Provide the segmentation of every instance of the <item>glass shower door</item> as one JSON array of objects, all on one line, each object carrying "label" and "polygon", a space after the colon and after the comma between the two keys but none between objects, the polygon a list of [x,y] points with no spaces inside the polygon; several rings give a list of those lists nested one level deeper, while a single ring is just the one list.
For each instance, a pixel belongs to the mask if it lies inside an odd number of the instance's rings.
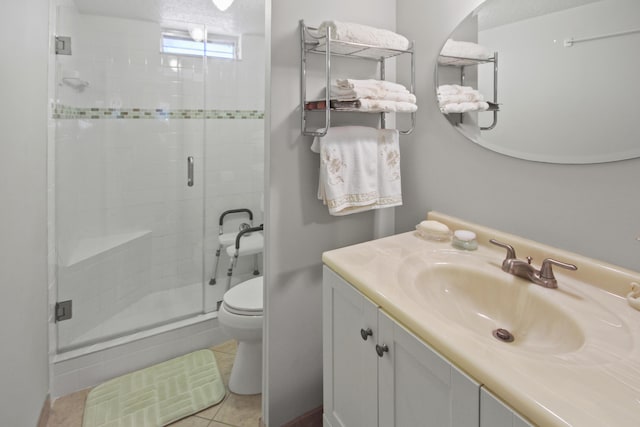
[{"label": "glass shower door", "polygon": [[[58,321],[58,351],[65,351],[203,313],[204,119],[204,87],[206,63],[202,56],[163,53],[160,48],[164,25],[148,21],[82,13],[72,4],[58,8],[57,33],[70,38],[71,52],[56,55],[56,78],[57,91],[54,108],[55,138],[55,226],[57,258],[57,301],[72,305],[71,318]],[[176,22],[171,27],[185,30],[194,26]],[[57,312],[64,317],[63,303]]]}]

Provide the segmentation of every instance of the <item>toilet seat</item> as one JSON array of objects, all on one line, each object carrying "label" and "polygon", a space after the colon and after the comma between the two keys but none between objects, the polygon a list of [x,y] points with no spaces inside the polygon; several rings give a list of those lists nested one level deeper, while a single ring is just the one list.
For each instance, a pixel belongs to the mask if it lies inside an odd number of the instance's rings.
[{"label": "toilet seat", "polygon": [[237,315],[256,316],[261,316],[263,313],[263,277],[261,276],[243,282],[233,287],[224,294],[223,301],[224,308],[229,312]]}]

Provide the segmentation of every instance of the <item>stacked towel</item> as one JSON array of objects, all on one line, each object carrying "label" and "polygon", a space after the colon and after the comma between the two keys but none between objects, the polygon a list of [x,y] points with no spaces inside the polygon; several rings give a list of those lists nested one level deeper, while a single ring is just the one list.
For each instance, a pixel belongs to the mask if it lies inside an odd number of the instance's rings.
[{"label": "stacked towel", "polygon": [[489,104],[484,101],[484,97],[479,91],[468,86],[450,85],[442,85],[438,87],[437,92],[440,110],[445,114],[452,113],[463,113],[475,111],[484,111],[489,108]]},{"label": "stacked towel", "polygon": [[476,43],[463,41],[456,41],[452,39],[448,39],[445,44],[440,54],[440,55],[445,56],[474,59],[483,60],[489,59],[493,56],[493,52],[487,48]]},{"label": "stacked towel", "polygon": [[331,98],[340,101],[351,101],[364,98],[369,99],[376,99],[401,102],[406,102],[415,104],[417,100],[414,94],[407,92],[388,91],[384,89],[364,87],[359,87],[351,89],[342,88],[336,85],[332,85],[331,90]]},{"label": "stacked towel", "polygon": [[398,130],[380,129],[357,126],[331,127],[325,137],[315,137],[311,150],[320,154],[320,171],[318,191],[318,197],[328,208],[330,214],[338,216],[375,209],[402,205],[400,169],[400,158]]},{"label": "stacked towel", "polygon": [[397,112],[410,113],[417,111],[417,104],[406,102],[372,99],[359,99],[352,101],[331,101],[331,107],[337,110],[350,111],[356,110],[370,112],[376,112],[393,113]]},{"label": "stacked towel", "polygon": [[392,82],[371,79],[367,80],[343,79],[337,79],[330,89],[333,108],[345,110],[355,110],[371,112],[415,112],[417,109],[416,99],[415,95],[409,92],[406,87],[400,84]]},{"label": "stacked towel", "polygon": [[401,84],[383,80],[368,79],[364,80],[352,79],[336,79],[336,86],[343,89],[369,88],[394,92],[409,93],[408,89]]},{"label": "stacked towel", "polygon": [[489,108],[489,104],[486,102],[465,102],[461,103],[457,103],[445,105],[444,107],[441,107],[441,111],[445,114],[454,113],[462,113],[478,111],[485,111]]},{"label": "stacked towel", "polygon": [[410,46],[410,41],[403,36],[391,31],[372,27],[360,24],[334,21],[325,21],[318,27],[318,35],[323,36],[329,27],[331,39],[335,40],[370,45],[378,47],[399,50],[407,50]]},{"label": "stacked towel", "polygon": [[445,85],[447,84],[438,86],[437,91],[438,95],[457,95],[462,94],[477,93],[478,91],[474,89],[470,86],[452,85]]}]

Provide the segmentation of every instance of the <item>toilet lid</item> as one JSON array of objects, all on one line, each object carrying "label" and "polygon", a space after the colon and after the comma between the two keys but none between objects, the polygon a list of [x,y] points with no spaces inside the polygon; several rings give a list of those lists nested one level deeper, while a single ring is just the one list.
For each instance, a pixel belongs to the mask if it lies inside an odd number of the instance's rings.
[{"label": "toilet lid", "polygon": [[256,315],[260,315],[263,310],[263,277],[261,276],[241,283],[233,287],[223,295],[223,302],[227,310],[233,313],[239,314]]}]

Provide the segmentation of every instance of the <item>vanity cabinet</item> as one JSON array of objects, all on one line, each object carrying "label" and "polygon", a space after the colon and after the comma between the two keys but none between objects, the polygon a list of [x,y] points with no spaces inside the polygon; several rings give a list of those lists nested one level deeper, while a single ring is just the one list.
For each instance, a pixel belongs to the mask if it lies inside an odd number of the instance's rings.
[{"label": "vanity cabinet", "polygon": [[382,426],[411,427],[423,426],[444,427],[478,427],[480,416],[480,385],[457,369],[435,351],[391,318],[375,304],[327,267],[324,267],[323,305],[324,401],[324,427]]},{"label": "vanity cabinet", "polygon": [[480,416],[480,427],[533,427],[533,425],[526,421],[497,397],[483,387],[480,394],[480,403],[481,407]]},{"label": "vanity cabinet", "polygon": [[325,427],[378,426],[377,368],[378,360],[375,347],[378,331],[377,306],[344,281],[328,268],[324,266],[323,279],[323,398]]}]

